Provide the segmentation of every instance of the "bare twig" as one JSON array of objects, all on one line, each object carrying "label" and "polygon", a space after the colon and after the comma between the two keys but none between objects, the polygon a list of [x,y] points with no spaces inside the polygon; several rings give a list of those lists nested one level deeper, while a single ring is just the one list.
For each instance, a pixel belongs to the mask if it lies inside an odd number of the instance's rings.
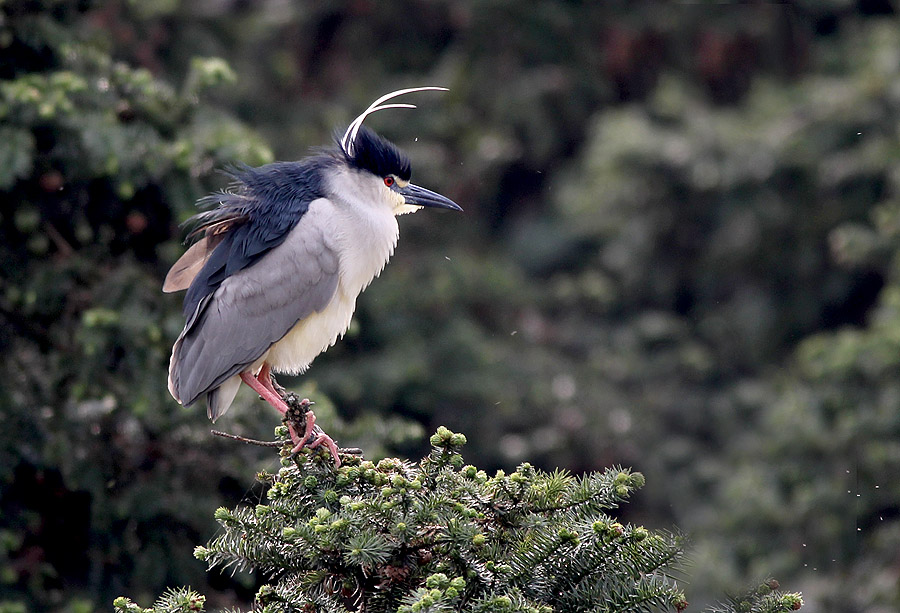
[{"label": "bare twig", "polygon": [[[210,430],[211,434],[236,441],[263,447],[277,447],[282,446],[288,443],[288,441],[262,441],[215,430]],[[363,453],[362,449],[358,448],[340,448],[341,453],[352,455],[362,455]]]},{"label": "bare twig", "polygon": [[286,441],[262,441],[248,438],[215,430],[211,430],[211,434],[245,443],[265,447],[278,447],[284,445]]}]

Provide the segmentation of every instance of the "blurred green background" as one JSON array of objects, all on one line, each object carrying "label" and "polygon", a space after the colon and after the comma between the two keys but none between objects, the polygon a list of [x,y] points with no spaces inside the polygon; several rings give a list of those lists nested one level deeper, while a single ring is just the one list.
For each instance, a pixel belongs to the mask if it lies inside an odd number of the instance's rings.
[{"label": "blurred green background", "polygon": [[[876,613],[900,610],[900,18],[890,0],[833,0],[690,6],[627,2],[171,0],[4,0],[0,8],[0,602],[34,610],[103,611],[121,593],[148,604],[168,586],[193,585],[215,606],[247,606],[259,576],[209,574],[190,553],[215,533],[214,508],[260,497],[252,475],[275,462],[271,452],[213,438],[203,408],[182,409],[166,393],[165,374],[171,345],[181,328],[180,297],[159,292],[166,270],[183,250],[180,223],[195,212],[193,201],[226,182],[216,170],[230,163],[296,159],[322,144],[380,94],[405,86],[445,85],[451,93],[418,95],[419,110],[379,113],[366,122],[410,153],[415,181],[457,200],[466,214],[426,212],[400,219],[402,239],[391,264],[361,298],[351,331],[302,377],[281,382],[315,399],[321,424],[344,445],[359,445],[373,459],[388,453],[417,458],[426,449],[426,434],[442,424],[468,435],[467,460],[490,470],[522,463],[582,472],[620,463],[646,473],[647,485],[626,511],[630,520],[687,533],[692,557],[682,576],[694,610],[769,574],[805,595],[807,610]],[[245,390],[219,427],[247,436],[270,439],[278,416]]]}]

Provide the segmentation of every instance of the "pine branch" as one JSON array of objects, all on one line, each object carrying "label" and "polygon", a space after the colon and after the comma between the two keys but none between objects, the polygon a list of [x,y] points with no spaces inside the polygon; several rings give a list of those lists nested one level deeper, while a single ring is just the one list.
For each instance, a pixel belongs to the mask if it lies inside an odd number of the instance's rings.
[{"label": "pine branch", "polygon": [[[282,447],[282,468],[275,474],[261,474],[258,478],[269,486],[266,504],[216,510],[223,532],[195,554],[215,568],[258,569],[268,573],[271,583],[258,590],[257,606],[271,613],[302,611],[392,613],[520,611],[530,613],[606,611],[680,611],[688,604],[672,576],[683,553],[679,536],[621,523],[608,514],[645,482],[642,475],[618,467],[576,478],[564,472],[544,473],[524,463],[509,475],[500,470],[492,477],[465,462],[459,452],[466,438],[441,427],[431,439],[433,451],[418,464],[391,458],[376,463],[351,457],[336,471],[327,456],[307,452],[294,458]],[[799,600],[797,595],[754,594],[753,609],[770,613]],[[155,613],[200,604],[192,592],[170,592],[151,609]],[[119,613],[144,611],[125,598],[116,601]]]},{"label": "pine branch", "polygon": [[768,578],[756,587],[741,594],[729,597],[727,603],[721,603],[717,606],[708,609],[706,613],[783,613],[801,609],[803,602],[799,593],[782,593],[778,591],[779,587],[778,581],[772,578]]}]

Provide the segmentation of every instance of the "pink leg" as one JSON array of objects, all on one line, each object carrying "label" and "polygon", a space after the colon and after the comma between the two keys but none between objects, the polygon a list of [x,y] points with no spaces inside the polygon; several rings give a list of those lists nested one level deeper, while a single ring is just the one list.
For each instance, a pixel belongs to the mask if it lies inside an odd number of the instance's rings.
[{"label": "pink leg", "polygon": [[241,379],[271,405],[284,415],[289,410],[284,400],[271,388],[271,382],[268,387],[248,371],[240,373]]},{"label": "pink leg", "polygon": [[[268,387],[260,381],[248,371],[240,373],[241,379],[271,405],[275,408],[283,415],[289,410],[284,400],[271,388],[271,382]],[[300,439],[291,424],[288,424],[289,431],[292,441],[296,444],[301,446],[306,439]]]},{"label": "pink leg", "polygon": [[256,377],[258,381],[260,381],[266,389],[277,395],[271,380],[271,368],[268,363],[264,363],[260,371]]}]

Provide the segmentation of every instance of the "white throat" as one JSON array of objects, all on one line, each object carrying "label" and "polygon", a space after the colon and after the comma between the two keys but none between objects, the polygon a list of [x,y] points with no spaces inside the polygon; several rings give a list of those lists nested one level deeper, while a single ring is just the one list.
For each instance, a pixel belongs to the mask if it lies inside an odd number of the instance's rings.
[{"label": "white throat", "polygon": [[340,244],[340,274],[341,284],[349,293],[362,291],[383,269],[393,252],[399,237],[399,227],[396,220],[397,209],[407,208],[418,209],[404,204],[401,196],[385,187],[382,180],[370,174],[349,169],[342,169],[329,178],[328,197],[334,204],[335,208],[333,235]]}]

